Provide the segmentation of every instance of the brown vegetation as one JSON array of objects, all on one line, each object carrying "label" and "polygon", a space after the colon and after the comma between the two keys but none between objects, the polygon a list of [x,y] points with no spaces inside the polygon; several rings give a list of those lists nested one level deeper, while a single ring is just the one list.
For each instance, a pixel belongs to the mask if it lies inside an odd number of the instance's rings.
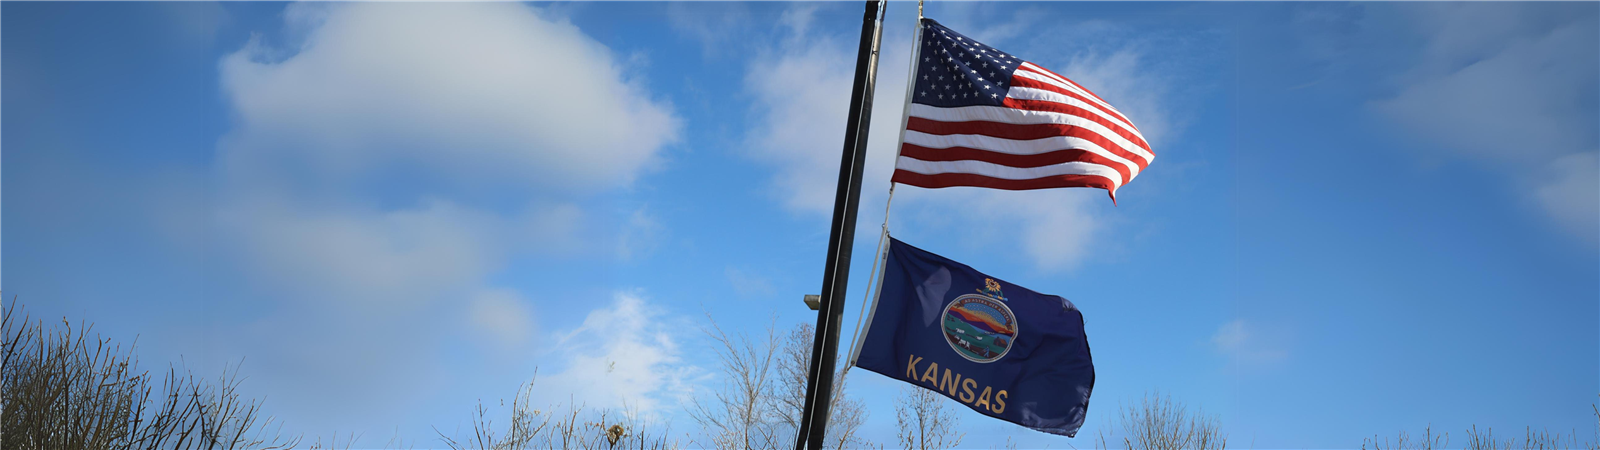
[{"label": "brown vegetation", "polygon": [[512,401],[509,422],[497,431],[486,407],[480,402],[473,415],[471,435],[454,437],[439,432],[440,439],[452,449],[516,450],[535,449],[592,450],[663,450],[679,448],[679,442],[668,437],[668,430],[658,428],[635,414],[621,414],[608,410],[588,412],[580,405],[573,405],[563,410],[558,407],[547,411],[532,409],[529,403],[533,383],[522,386]]},{"label": "brown vegetation", "polygon": [[[7,449],[199,449],[212,450],[292,448],[302,444],[299,438],[282,438],[274,421],[262,413],[260,401],[240,397],[238,364],[226,369],[215,379],[205,379],[175,365],[160,373],[161,380],[139,367],[134,350],[93,334],[91,326],[62,321],[59,327],[28,319],[13,300],[0,320],[4,341],[0,349],[0,447]],[[689,412],[702,428],[698,438],[687,434],[672,439],[668,429],[629,411],[587,410],[582,404],[538,410],[531,407],[532,382],[521,387],[510,401],[508,417],[498,424],[480,401],[467,434],[450,435],[436,431],[443,442],[452,449],[516,450],[537,448],[665,450],[688,446],[728,449],[787,449],[793,446],[802,410],[814,330],[804,323],[781,335],[770,324],[761,336],[728,335],[712,321],[707,331],[721,365],[720,389],[696,399]],[[1155,393],[1118,409],[1115,420],[1123,448],[1133,450],[1222,449],[1228,444],[1219,419]],[[952,448],[964,442],[956,412],[948,400],[928,389],[905,387],[896,402],[897,447],[921,450]],[[1597,436],[1580,444],[1576,432],[1566,435],[1526,427],[1519,436],[1495,435],[1490,428],[1465,430],[1465,450],[1600,450],[1600,407],[1594,407]],[[838,377],[826,443],[829,448],[876,447],[859,436],[868,414],[860,401],[847,394],[845,377]],[[1392,439],[1375,436],[1363,441],[1362,450],[1438,450],[1449,446],[1449,433],[1435,435],[1430,426],[1417,438],[1402,432]],[[358,436],[335,437],[326,445],[319,439],[308,448],[350,448]],[[1100,433],[1095,446],[1105,448],[1115,440],[1109,429]],[[399,447],[393,439],[385,447]],[[1016,448],[1008,438],[1005,448]]]},{"label": "brown vegetation", "polygon": [[[712,340],[722,374],[721,388],[704,399],[696,399],[689,413],[703,427],[706,447],[721,449],[786,449],[794,446],[803,407],[814,329],[810,324],[800,324],[780,339],[774,327],[770,325],[759,339],[729,335],[708,317],[711,327],[705,332]],[[849,397],[844,377],[837,377],[829,415],[826,442],[827,448],[855,448],[873,446],[856,436],[867,415],[860,402]]]},{"label": "brown vegetation", "polygon": [[960,445],[965,435],[957,431],[959,420],[955,415],[955,411],[949,404],[950,400],[930,390],[917,386],[904,387],[896,403],[897,440],[901,448],[912,450],[927,450],[951,448]]},{"label": "brown vegetation", "polygon": [[[1120,407],[1117,418],[1123,434],[1123,448],[1131,450],[1176,450],[1183,449],[1206,450],[1222,449],[1226,447],[1226,435],[1220,430],[1220,420],[1214,416],[1209,416],[1198,410],[1191,413],[1185,405],[1157,392],[1145,395],[1139,403]],[[1107,436],[1103,431],[1098,437],[1097,448],[1107,448]]]},{"label": "brown vegetation", "polygon": [[[1576,431],[1564,436],[1560,432],[1553,433],[1548,430],[1536,430],[1527,426],[1520,437],[1503,435],[1496,437],[1490,428],[1479,429],[1475,424],[1465,431],[1465,450],[1566,450],[1575,449],[1600,450],[1600,407],[1590,405],[1597,425],[1595,438],[1579,443]],[[1411,439],[1405,431],[1400,432],[1396,439],[1374,437],[1364,440],[1362,450],[1432,450],[1448,448],[1449,442],[1448,432],[1442,435],[1433,435],[1430,426],[1425,429],[1422,439]]]},{"label": "brown vegetation", "polygon": [[259,401],[239,398],[237,366],[213,381],[199,378],[185,370],[169,366],[158,389],[150,373],[140,369],[131,347],[126,350],[109,340],[90,336],[90,325],[73,326],[64,319],[59,329],[48,328],[20,313],[15,300],[3,311],[0,327],[5,336],[0,351],[0,406],[0,435],[5,449],[260,449],[293,447],[298,440],[279,438],[270,418],[261,417]]}]

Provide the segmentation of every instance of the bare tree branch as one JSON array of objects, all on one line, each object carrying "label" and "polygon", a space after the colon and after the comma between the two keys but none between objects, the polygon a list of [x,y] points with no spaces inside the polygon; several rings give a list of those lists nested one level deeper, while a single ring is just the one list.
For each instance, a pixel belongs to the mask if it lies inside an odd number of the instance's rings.
[{"label": "bare tree branch", "polygon": [[[1119,408],[1119,424],[1123,434],[1123,448],[1130,450],[1218,450],[1226,447],[1226,435],[1220,431],[1220,419],[1197,411],[1191,414],[1186,406],[1156,392],[1143,397],[1139,403]],[[1101,432],[1096,441],[1097,448],[1108,448],[1106,432]]]}]

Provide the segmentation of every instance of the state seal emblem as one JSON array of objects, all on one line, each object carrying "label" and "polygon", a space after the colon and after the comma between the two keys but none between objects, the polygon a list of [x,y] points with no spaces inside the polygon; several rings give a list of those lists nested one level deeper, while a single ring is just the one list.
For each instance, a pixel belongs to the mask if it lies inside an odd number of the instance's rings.
[{"label": "state seal emblem", "polygon": [[941,321],[945,339],[956,352],[968,360],[980,363],[988,363],[1000,359],[1008,352],[1017,333],[1017,324],[1014,314],[1009,308],[997,282],[992,279],[985,279],[985,288],[974,294],[966,294],[958,297],[945,308]]}]

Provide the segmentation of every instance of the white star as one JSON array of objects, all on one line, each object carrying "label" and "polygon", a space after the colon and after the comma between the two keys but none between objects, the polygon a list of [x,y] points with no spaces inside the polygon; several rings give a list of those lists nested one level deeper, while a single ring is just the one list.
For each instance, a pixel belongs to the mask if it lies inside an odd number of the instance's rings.
[{"label": "white star", "polygon": [[943,96],[945,95],[941,94],[937,96],[939,97],[938,98],[942,100],[945,97]]},{"label": "white star", "polygon": [[990,94],[991,96],[991,98],[997,98],[997,94]]},{"label": "white star", "polygon": [[926,96],[926,92],[925,91],[921,91],[923,92],[920,92],[921,97],[922,96]]},{"label": "white star", "polygon": [[996,74],[995,73],[991,71],[990,73],[989,71],[989,76],[992,77]]},{"label": "white star", "polygon": [[951,86],[947,84],[943,87],[948,90]]},{"label": "white star", "polygon": [[963,38],[961,37],[957,37],[958,42],[959,41],[963,40]]},{"label": "white star", "polygon": [[945,77],[944,76],[940,76],[940,77],[937,78],[942,81]]},{"label": "white star", "polygon": [[991,86],[986,84],[982,87],[987,90],[987,89],[991,89]]},{"label": "white star", "polygon": [[926,57],[924,59],[925,62],[930,62],[932,58]]},{"label": "white star", "polygon": [[927,75],[923,75],[923,80],[928,80],[929,78],[929,76]]}]

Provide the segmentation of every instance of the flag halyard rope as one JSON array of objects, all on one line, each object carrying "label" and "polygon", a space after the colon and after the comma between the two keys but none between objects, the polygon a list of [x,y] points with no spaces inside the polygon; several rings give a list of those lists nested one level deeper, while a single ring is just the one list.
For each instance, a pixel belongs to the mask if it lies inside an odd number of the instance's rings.
[{"label": "flag halyard rope", "polygon": [[[885,244],[889,236],[888,224],[895,187],[895,183],[891,180],[885,206],[885,213],[872,271],[869,276],[870,284],[867,292],[865,292],[851,344],[851,352],[840,375],[841,386],[846,374],[855,364],[865,332],[870,330],[870,322],[867,323],[867,329],[863,329],[863,322],[868,316],[868,305],[871,304],[875,310],[877,297],[874,293],[881,294],[881,278],[883,274],[879,269],[885,263]],[[896,145],[896,153],[895,160],[898,160],[905,136],[906,124],[909,118],[909,107],[914,90],[917,61],[920,56],[923,12],[923,1],[919,0],[911,55],[908,66],[907,85],[898,141]]]}]

